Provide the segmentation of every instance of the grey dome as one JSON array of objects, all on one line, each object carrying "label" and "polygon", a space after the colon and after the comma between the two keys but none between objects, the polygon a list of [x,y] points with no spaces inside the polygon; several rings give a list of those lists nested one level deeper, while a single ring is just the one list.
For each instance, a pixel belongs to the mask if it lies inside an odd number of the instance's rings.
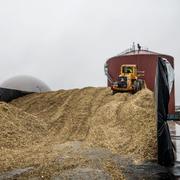
[{"label": "grey dome", "polygon": [[45,92],[50,91],[50,89],[45,83],[38,79],[30,76],[22,75],[24,76],[16,76],[5,81],[0,85],[1,88],[13,89],[22,91],[33,92]]}]

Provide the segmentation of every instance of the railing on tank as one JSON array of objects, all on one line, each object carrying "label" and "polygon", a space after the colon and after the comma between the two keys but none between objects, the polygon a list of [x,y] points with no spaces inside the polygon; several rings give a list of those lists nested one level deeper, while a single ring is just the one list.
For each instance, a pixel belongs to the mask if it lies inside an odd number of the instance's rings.
[{"label": "railing on tank", "polygon": [[113,80],[108,71],[108,64],[106,62],[104,65],[104,72],[107,77],[108,81],[112,84],[114,83]]},{"label": "railing on tank", "polygon": [[145,51],[150,52],[148,48],[146,47],[142,47],[142,45],[140,50],[139,50],[136,48],[134,47],[136,46],[129,48],[125,50],[116,56],[124,55],[129,53],[133,53],[134,51],[134,53],[140,51]]}]

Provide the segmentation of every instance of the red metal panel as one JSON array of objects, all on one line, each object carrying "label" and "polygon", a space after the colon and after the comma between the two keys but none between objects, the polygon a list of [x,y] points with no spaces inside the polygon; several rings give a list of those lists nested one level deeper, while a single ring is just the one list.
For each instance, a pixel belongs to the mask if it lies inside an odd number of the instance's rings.
[{"label": "red metal panel", "polygon": [[[112,78],[115,82],[115,79],[116,81],[120,71],[120,66],[123,64],[135,64],[138,66],[138,70],[140,71],[144,71],[144,79],[148,88],[153,91],[154,91],[155,78],[156,72],[156,66],[158,58],[158,56],[160,56],[166,58],[171,64],[174,68],[174,60],[172,56],[165,55],[153,53],[151,54],[143,54],[139,53],[141,54],[127,55],[122,55],[110,58],[107,62],[108,66],[109,73]],[[170,96],[169,109],[169,113],[174,113],[175,111],[175,105],[174,90],[174,86],[173,88]],[[110,84],[108,81],[108,86],[110,86]]]}]

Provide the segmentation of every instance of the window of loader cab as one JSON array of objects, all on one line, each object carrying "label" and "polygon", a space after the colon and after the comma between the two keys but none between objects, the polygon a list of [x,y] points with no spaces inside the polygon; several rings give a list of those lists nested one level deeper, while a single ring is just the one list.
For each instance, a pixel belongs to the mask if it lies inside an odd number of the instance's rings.
[{"label": "window of loader cab", "polygon": [[123,69],[123,73],[133,73],[133,67],[124,66]]}]

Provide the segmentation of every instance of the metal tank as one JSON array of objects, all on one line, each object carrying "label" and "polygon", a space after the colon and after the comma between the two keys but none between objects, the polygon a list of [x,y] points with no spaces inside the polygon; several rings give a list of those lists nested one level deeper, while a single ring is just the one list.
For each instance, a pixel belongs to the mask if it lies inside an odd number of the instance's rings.
[{"label": "metal tank", "polygon": [[[144,79],[148,88],[153,91],[154,91],[155,78],[156,72],[156,66],[158,58],[158,57],[162,57],[168,60],[169,62],[172,66],[174,69],[174,58],[171,56],[154,52],[150,51],[146,49],[142,49],[136,50],[135,48],[131,48],[116,56],[110,58],[106,61],[105,66],[105,72],[108,76],[107,85],[111,87],[112,82],[110,81],[117,81],[118,76],[120,71],[120,66],[123,64],[136,64],[138,68],[138,71],[144,71]],[[175,113],[175,99],[174,84],[170,95],[169,108],[169,113]]]},{"label": "metal tank", "polygon": [[1,88],[4,88],[17,90],[29,92],[45,92],[50,91],[50,88],[42,81],[34,77],[25,75],[18,75],[20,76],[16,76],[9,79],[5,81],[1,84],[0,85]]},{"label": "metal tank", "polygon": [[35,92],[39,93],[40,92],[46,92],[50,91],[50,89],[45,83],[38,79],[30,76],[16,76],[7,80],[1,84],[0,85],[0,101],[3,101],[8,102],[19,97],[26,96],[24,95],[30,94]]}]

